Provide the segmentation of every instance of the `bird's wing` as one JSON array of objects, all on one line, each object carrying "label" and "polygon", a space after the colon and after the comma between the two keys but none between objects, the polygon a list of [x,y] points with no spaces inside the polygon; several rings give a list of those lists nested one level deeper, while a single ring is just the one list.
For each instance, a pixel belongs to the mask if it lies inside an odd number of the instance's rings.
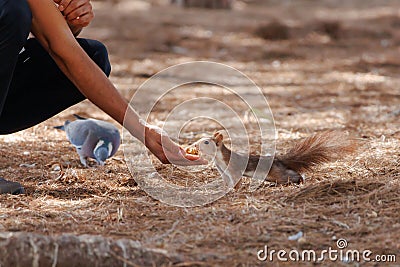
[{"label": "bird's wing", "polygon": [[80,148],[84,145],[85,141],[95,125],[89,120],[76,120],[67,125],[65,128],[66,133],[69,140],[75,147]]}]

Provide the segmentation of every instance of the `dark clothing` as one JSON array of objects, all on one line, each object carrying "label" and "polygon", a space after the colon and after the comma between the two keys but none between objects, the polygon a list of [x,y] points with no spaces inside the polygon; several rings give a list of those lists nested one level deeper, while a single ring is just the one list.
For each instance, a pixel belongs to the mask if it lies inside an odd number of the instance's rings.
[{"label": "dark clothing", "polygon": [[[26,40],[31,28],[31,13],[26,0],[0,0],[0,134],[8,134],[31,127],[53,116],[67,108],[85,99],[80,92],[61,71],[51,57],[34,38]],[[98,41],[78,38],[77,41],[90,57],[103,71],[108,76],[111,70],[108,54],[104,45]]]},{"label": "dark clothing", "polygon": [[20,183],[16,182],[9,181],[4,179],[5,178],[0,178],[0,194],[13,194],[15,195],[20,194],[24,194],[25,192],[24,188]]}]

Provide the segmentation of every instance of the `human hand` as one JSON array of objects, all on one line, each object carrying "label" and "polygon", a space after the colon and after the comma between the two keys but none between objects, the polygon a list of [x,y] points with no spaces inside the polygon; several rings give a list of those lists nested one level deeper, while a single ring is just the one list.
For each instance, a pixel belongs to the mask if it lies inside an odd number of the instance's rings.
[{"label": "human hand", "polygon": [[145,145],[162,163],[166,164],[170,163],[183,166],[194,165],[200,165],[207,164],[207,161],[203,159],[196,155],[187,154],[185,150],[170,139],[167,134],[157,127],[148,125],[145,130]]},{"label": "human hand", "polygon": [[58,9],[62,12],[68,24],[72,27],[80,27],[80,28],[88,26],[94,17],[94,14],[90,0],[54,0],[54,2],[58,4]]}]

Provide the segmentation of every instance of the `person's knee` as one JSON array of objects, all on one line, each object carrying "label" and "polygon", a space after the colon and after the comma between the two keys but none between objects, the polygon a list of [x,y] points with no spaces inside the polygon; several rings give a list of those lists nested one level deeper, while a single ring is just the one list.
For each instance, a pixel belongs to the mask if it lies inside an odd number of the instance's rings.
[{"label": "person's knee", "polygon": [[109,59],[108,52],[106,47],[103,43],[99,42],[97,42],[96,48],[96,52],[93,59],[99,66],[107,76],[109,76],[111,72],[111,65]]},{"label": "person's knee", "polygon": [[26,0],[9,0],[7,1],[2,1],[0,8],[0,23],[3,25],[2,30],[0,30],[2,36],[0,36],[3,40],[8,40],[14,43],[12,45],[22,46],[25,42],[31,29],[32,14],[28,4]]},{"label": "person's knee", "polygon": [[106,46],[102,43],[98,41],[96,41],[95,50],[93,57],[94,62],[100,67],[107,76],[109,76],[111,72],[111,65],[109,59],[108,52]]},{"label": "person's knee", "polygon": [[78,41],[82,47],[91,58],[102,70],[107,76],[109,76],[111,71],[111,65],[109,59],[108,52],[106,46],[102,43],[96,40],[82,39],[78,39]]}]

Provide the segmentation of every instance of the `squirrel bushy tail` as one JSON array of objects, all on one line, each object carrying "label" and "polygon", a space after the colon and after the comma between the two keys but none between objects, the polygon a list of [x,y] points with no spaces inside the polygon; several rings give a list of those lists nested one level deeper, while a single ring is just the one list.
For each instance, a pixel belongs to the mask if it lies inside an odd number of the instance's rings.
[{"label": "squirrel bushy tail", "polygon": [[303,171],[310,171],[313,166],[335,160],[355,150],[356,146],[355,142],[350,139],[343,133],[335,131],[325,131],[327,132],[318,133],[298,142],[288,151],[284,155],[276,157],[273,163],[270,173],[272,181],[280,183],[295,182],[301,182],[302,178],[299,173]]},{"label": "squirrel bushy tail", "polygon": [[312,169],[312,166],[338,159],[343,156],[355,150],[355,143],[342,133],[335,131],[328,131],[315,134],[297,143],[284,155],[277,158],[286,166],[294,171],[299,172]]}]

